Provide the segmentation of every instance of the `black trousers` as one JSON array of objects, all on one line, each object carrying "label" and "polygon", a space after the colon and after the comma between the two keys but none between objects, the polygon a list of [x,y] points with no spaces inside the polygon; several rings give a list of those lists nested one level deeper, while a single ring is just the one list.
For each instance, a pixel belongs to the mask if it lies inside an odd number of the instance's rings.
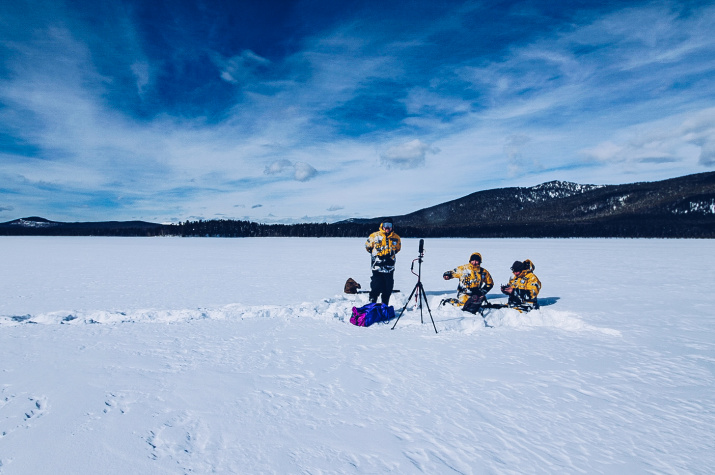
[{"label": "black trousers", "polygon": [[377,299],[380,294],[382,303],[388,305],[389,301],[394,285],[394,276],[393,272],[386,273],[373,271],[370,283],[369,301],[375,303]]}]

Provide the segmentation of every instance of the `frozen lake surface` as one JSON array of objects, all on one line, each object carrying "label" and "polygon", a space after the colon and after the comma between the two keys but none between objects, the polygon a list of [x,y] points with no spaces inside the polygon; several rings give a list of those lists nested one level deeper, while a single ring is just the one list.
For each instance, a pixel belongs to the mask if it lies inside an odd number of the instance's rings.
[{"label": "frozen lake surface", "polygon": [[[351,307],[366,302],[366,295],[350,296],[341,293],[347,277],[369,286],[369,258],[361,239],[232,239],[0,237],[0,474],[268,473],[711,473],[715,458],[715,314],[709,294],[715,283],[715,240],[631,240],[427,239],[422,275],[438,333],[410,305],[394,330],[384,323],[361,329],[348,323]],[[483,319],[438,304],[442,298],[455,295],[455,281],[442,281],[442,272],[465,263],[472,252],[480,252],[497,285],[507,281],[513,260],[533,259],[543,287],[540,297],[546,304],[539,312],[492,311]],[[400,310],[416,281],[409,268],[417,253],[417,239],[404,239],[396,273],[395,307]]]}]

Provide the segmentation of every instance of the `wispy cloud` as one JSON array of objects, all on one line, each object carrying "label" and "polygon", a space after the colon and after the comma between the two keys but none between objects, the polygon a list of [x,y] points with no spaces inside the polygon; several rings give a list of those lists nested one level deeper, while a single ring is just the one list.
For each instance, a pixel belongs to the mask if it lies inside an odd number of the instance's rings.
[{"label": "wispy cloud", "polygon": [[244,85],[253,83],[262,69],[267,69],[270,65],[270,61],[261,57],[249,50],[244,50],[238,55],[228,59],[224,59],[217,54],[214,55],[216,61],[221,70],[220,78],[234,85]]},{"label": "wispy cloud", "polygon": [[[528,184],[554,179],[621,181],[624,171],[643,181],[715,168],[715,6],[660,2],[610,9],[598,3],[556,13],[545,4],[477,5],[470,2],[415,2],[410,8],[378,2],[348,11],[331,7],[284,10],[275,18],[256,5],[255,22],[244,22],[230,4],[211,12],[188,0],[167,11],[160,5],[45,2],[42,9],[25,2],[6,2],[0,9],[4,38],[0,43],[0,164],[0,217],[16,213],[61,219],[134,218],[166,220],[191,216],[292,220],[357,216],[396,214],[489,187]],[[390,178],[390,210],[378,193],[371,193],[377,175]],[[265,28],[276,21],[281,28]]]},{"label": "wispy cloud", "polygon": [[632,162],[651,163],[667,163],[682,162],[687,160],[694,161],[703,166],[710,166],[714,165],[712,152],[715,148],[715,107],[691,113],[686,113],[647,123],[640,124],[622,130],[611,140],[599,143],[593,148],[584,149],[582,152],[585,157],[604,163]]}]

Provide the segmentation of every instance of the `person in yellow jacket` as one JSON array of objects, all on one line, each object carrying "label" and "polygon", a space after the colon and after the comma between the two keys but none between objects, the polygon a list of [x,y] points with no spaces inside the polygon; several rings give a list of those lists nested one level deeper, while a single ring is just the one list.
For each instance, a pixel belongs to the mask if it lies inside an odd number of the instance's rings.
[{"label": "person in yellow jacket", "polygon": [[391,219],[385,219],[381,224],[379,230],[371,234],[368,238],[365,244],[365,248],[371,255],[371,263],[372,275],[370,285],[369,299],[371,303],[376,303],[378,295],[381,296],[381,303],[388,305],[389,301],[394,285],[394,274],[396,259],[396,255],[401,249],[401,239],[393,230],[393,223]]},{"label": "person in yellow jacket", "polygon": [[[463,307],[463,310],[476,313],[484,300],[487,293],[493,288],[494,284],[493,280],[489,272],[485,269],[481,267],[482,257],[480,253],[472,253],[469,259],[469,263],[456,268],[443,274],[443,279],[448,280],[455,278],[459,279],[457,299],[451,301],[454,305]],[[465,306],[471,297],[472,303]]]},{"label": "person in yellow jacket", "polygon": [[530,260],[524,262],[515,261],[511,268],[513,274],[507,285],[501,288],[502,292],[509,296],[508,301],[508,306],[523,311],[528,311],[539,308],[537,297],[541,287],[541,282],[532,271],[535,266]]}]

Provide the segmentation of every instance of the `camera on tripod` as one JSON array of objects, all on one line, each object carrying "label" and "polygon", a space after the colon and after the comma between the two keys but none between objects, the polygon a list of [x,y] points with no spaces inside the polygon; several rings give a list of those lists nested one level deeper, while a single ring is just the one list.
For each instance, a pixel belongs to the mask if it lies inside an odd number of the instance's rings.
[{"label": "camera on tripod", "polygon": [[419,279],[419,274],[415,274],[414,269],[414,263],[417,261],[421,264],[423,256],[424,256],[424,239],[419,239],[418,255],[419,253],[418,258],[413,260],[411,266],[411,271],[413,274],[418,276]]}]

